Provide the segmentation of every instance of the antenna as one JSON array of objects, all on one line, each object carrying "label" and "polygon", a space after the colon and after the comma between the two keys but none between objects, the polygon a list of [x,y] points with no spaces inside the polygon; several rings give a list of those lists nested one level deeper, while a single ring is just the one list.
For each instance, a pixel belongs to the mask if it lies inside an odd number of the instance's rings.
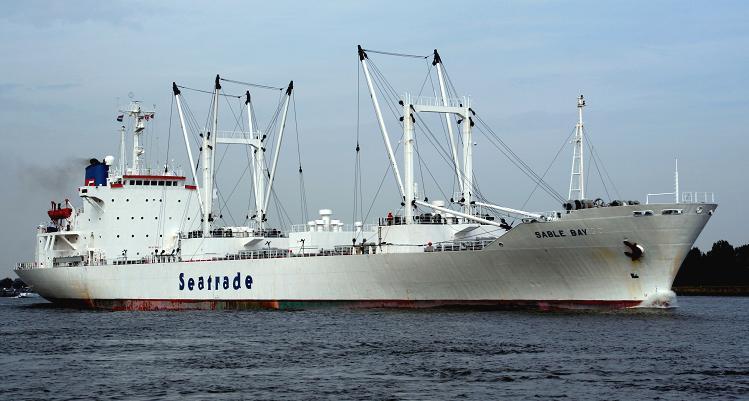
[{"label": "antenna", "polygon": [[675,172],[674,176],[675,182],[675,190],[674,195],[675,203],[679,203],[680,192],[679,185],[678,161],[676,157],[675,162]]},{"label": "antenna", "polygon": [[126,128],[123,124],[120,129],[120,156],[119,160],[120,164],[120,176],[124,176],[126,172],[126,167],[125,152],[126,154],[125,145],[125,132]]}]

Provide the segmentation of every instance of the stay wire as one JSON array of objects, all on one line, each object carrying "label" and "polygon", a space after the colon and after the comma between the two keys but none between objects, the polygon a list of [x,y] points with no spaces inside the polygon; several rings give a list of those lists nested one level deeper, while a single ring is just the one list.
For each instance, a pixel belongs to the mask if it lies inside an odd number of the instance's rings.
[{"label": "stay wire", "polygon": [[612,187],[618,198],[623,199],[617,188],[614,181],[611,178],[606,167],[598,153],[597,148],[592,144],[592,140],[590,140],[590,136],[584,126],[583,131],[586,137],[591,143],[591,147],[594,153],[598,159],[605,175]]},{"label": "stay wire", "polygon": [[308,215],[306,192],[302,165],[301,158],[301,150],[299,136],[299,132],[295,98],[295,94],[292,94],[291,97],[294,116],[295,131],[296,135],[296,140],[298,159],[299,170],[300,192],[300,205],[303,221],[307,221]]},{"label": "stay wire", "polygon": [[221,81],[237,84],[252,87],[264,89],[276,90],[283,91],[285,88],[266,85],[252,83],[240,81],[229,79],[224,78],[220,78]]},{"label": "stay wire", "polygon": [[592,147],[592,143],[589,139],[586,143],[590,152],[592,157],[593,163],[597,171],[603,187],[605,191],[609,201],[612,200],[604,179],[604,177],[599,167],[599,164],[596,157]]},{"label": "stay wire", "polygon": [[432,55],[421,56],[423,55],[415,55],[402,53],[392,52],[381,51],[368,49],[361,49],[368,53],[374,53],[378,54],[394,56],[410,58],[425,59],[431,56]]},{"label": "stay wire", "polygon": [[[386,101],[389,98],[392,102],[385,102],[394,118],[398,121],[398,115],[390,104],[398,102],[397,92],[395,89],[384,76],[376,65],[370,61],[372,68],[375,86]],[[439,142],[426,124],[423,124],[424,129],[420,124],[418,128],[429,132],[431,136],[435,138],[435,142],[428,138],[432,144],[436,148],[439,146],[440,154],[445,162],[454,169],[455,167],[451,155],[445,156],[447,154],[442,145],[436,145],[440,143]],[[417,113],[416,114],[417,118],[423,122],[423,118]],[[475,182],[472,188],[475,189]],[[400,125],[402,128],[402,123]]]},{"label": "stay wire", "polygon": [[[215,93],[216,92],[212,91],[197,89],[179,85],[177,85],[178,88],[202,93],[214,95]],[[240,95],[229,94],[221,93],[220,96],[231,97],[238,98],[242,98],[242,96]]]},{"label": "stay wire", "polygon": [[551,188],[544,182],[531,170],[523,166],[522,162],[508,153],[509,151],[497,144],[492,136],[486,135],[486,132],[480,129],[479,132],[485,133],[485,138],[498,150],[514,165],[529,178],[540,185],[544,189],[547,194],[559,202],[564,202],[563,197],[557,192]]},{"label": "stay wire", "polygon": [[361,169],[360,136],[361,92],[361,66],[360,61],[357,57],[356,63],[357,77],[357,82],[356,103],[357,107],[356,118],[356,126],[355,130],[356,142],[354,168],[353,206],[352,221],[356,221],[357,210],[362,218],[363,216],[362,193],[361,184]]},{"label": "stay wire", "polygon": [[171,139],[172,120],[173,116],[173,112],[175,100],[175,99],[172,95],[172,99],[170,107],[170,113],[168,129],[168,133],[167,148],[166,153],[165,174],[167,171],[167,167],[169,163],[169,158]]},{"label": "stay wire", "polygon": [[[486,136],[495,147],[499,150],[530,178],[539,183],[546,191],[550,195],[560,202],[564,202],[565,199],[552,187],[547,183],[541,179],[541,177],[504,142],[486,123],[480,116],[476,115],[477,121],[481,123],[485,130],[492,136],[486,135]],[[492,137],[502,146],[499,146],[490,139]],[[486,132],[480,128],[479,131],[486,134]]]}]

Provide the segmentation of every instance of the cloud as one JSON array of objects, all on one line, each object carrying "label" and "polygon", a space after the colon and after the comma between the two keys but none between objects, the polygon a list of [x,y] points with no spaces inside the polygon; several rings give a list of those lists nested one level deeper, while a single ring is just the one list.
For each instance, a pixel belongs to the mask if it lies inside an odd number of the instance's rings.
[{"label": "cloud", "polygon": [[116,0],[111,1],[83,0],[73,2],[60,0],[27,0],[20,2],[11,2],[4,4],[0,20],[23,25],[29,25],[41,28],[45,28],[55,24],[64,25],[77,25],[92,22],[103,22],[116,25],[130,25],[136,27],[140,26],[139,16],[151,14],[157,12],[163,15],[165,11],[161,6],[154,3]]},{"label": "cloud", "polygon": [[38,85],[34,87],[35,90],[44,91],[57,91],[70,89],[75,88],[83,86],[78,83],[56,83],[54,84]]},{"label": "cloud", "polygon": [[13,83],[0,83],[0,95],[9,93],[14,91],[22,86],[21,84]]}]

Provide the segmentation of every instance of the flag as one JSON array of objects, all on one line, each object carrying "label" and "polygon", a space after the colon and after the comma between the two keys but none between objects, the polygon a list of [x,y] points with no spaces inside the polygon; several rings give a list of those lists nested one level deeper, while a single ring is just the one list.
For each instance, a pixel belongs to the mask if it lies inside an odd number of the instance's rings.
[{"label": "flag", "polygon": [[118,115],[116,119],[118,122],[122,122],[124,118],[124,115]]}]

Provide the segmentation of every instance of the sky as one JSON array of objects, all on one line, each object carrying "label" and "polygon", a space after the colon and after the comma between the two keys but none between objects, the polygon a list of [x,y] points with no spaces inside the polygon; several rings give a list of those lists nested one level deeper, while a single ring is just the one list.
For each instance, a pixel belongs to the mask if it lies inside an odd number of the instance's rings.
[{"label": "sky", "polygon": [[[11,276],[16,262],[33,260],[35,227],[45,222],[49,201],[71,197],[82,182],[86,159],[119,154],[117,108],[126,106],[129,94],[158,110],[146,140],[148,160],[153,164],[169,159],[185,167],[186,156],[172,109],[171,82],[194,88],[210,89],[215,76],[282,87],[294,79],[295,97],[280,158],[276,191],[294,223],[303,223],[297,165],[302,160],[309,218],[319,209],[328,208],[348,224],[354,219],[354,166],[357,131],[361,148],[363,200],[370,222],[399,206],[397,187],[390,176],[377,191],[388,163],[367,92],[362,83],[355,46],[424,56],[438,48],[452,82],[504,142],[540,175],[547,169],[577,121],[576,96],[585,94],[585,128],[602,162],[598,169],[589,162],[588,197],[644,200],[645,194],[673,191],[673,160],[678,157],[681,191],[712,191],[720,207],[696,243],[704,250],[721,238],[735,245],[748,243],[749,214],[742,209],[749,197],[748,181],[749,119],[749,3],[738,1],[694,2],[672,1],[602,2],[598,1],[408,2],[375,1],[290,2],[254,2],[24,1],[5,4],[0,19],[0,126],[5,145],[0,151],[0,168],[6,173],[0,207],[5,212],[5,229],[0,231],[0,276]],[[535,185],[478,133],[474,139],[476,178],[484,195],[496,203],[521,208]],[[400,93],[432,94],[431,86],[422,92],[430,60],[395,58],[371,53],[371,59]],[[424,194],[434,200],[451,196],[450,172],[421,132],[416,135],[423,159],[417,179]],[[239,178],[247,160],[231,148],[218,175],[219,188],[239,188],[225,206],[240,221],[246,214],[249,183]],[[561,152],[544,179],[566,197],[572,153],[569,144]],[[253,91],[260,124],[267,124],[278,100],[277,94]],[[203,122],[210,98],[197,91],[184,94],[197,120]],[[559,203],[539,190],[524,207],[528,210],[558,210]],[[228,130],[234,126],[228,105],[221,112]],[[596,170],[605,168],[611,179],[604,189]],[[241,93],[245,88],[225,86],[226,92]],[[391,140],[397,144],[399,132],[391,127]]]}]

